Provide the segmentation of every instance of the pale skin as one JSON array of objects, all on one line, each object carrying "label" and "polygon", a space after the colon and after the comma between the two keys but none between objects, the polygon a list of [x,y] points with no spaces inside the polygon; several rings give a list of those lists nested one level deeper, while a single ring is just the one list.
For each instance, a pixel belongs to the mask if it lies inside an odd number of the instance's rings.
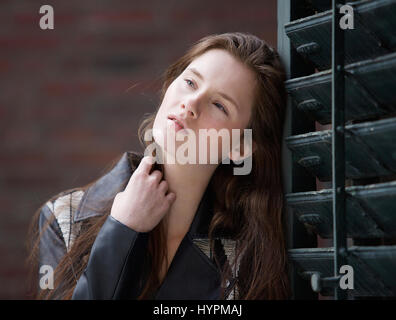
[{"label": "pale skin", "polygon": [[[177,115],[183,119],[187,127],[198,134],[198,130],[213,128],[217,130],[224,128],[231,133],[232,128],[242,130],[247,127],[253,106],[255,81],[254,73],[225,50],[219,49],[211,49],[195,59],[190,64],[171,84],[167,90],[156,116],[153,129],[166,131],[174,129],[174,124],[166,118],[171,114]],[[164,218],[167,234],[168,264],[164,261],[160,278],[161,283],[180,244],[189,229],[199,204],[211,178],[218,164],[174,164],[164,163],[164,175],[156,169],[150,174],[153,161],[149,156],[143,158],[140,164],[131,177],[125,190],[116,195],[111,211],[111,216],[125,225],[138,232],[149,232]],[[232,153],[228,155],[231,160],[240,160],[254,152],[255,146],[254,140],[252,150],[241,150],[238,154]],[[221,97],[220,92],[224,93],[231,98],[233,102]],[[188,69],[194,69],[202,75],[202,79],[195,73]],[[167,150],[166,146],[162,146],[165,155]],[[219,155],[219,164],[222,160]]]}]

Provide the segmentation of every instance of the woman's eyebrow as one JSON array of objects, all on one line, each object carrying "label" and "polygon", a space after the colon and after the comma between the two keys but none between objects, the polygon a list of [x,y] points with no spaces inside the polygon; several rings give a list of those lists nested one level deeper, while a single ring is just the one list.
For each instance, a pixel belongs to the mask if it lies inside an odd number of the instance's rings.
[{"label": "woman's eyebrow", "polygon": [[[239,111],[239,107],[238,105],[231,97],[224,93],[220,92],[218,92],[221,97],[222,95],[222,97],[230,102],[235,105],[235,106]],[[204,81],[204,78],[195,68],[191,67],[186,69],[192,72],[199,78],[203,81]]]},{"label": "woman's eyebrow", "polygon": [[198,77],[202,80],[204,80],[204,77],[194,68],[193,67],[185,69],[188,70],[192,72]]}]

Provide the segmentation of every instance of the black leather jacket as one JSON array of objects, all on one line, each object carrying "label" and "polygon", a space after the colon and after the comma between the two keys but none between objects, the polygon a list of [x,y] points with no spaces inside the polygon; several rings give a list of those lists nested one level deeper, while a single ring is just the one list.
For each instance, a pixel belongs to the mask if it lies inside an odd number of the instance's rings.
[{"label": "black leather jacket", "polygon": [[[97,236],[91,251],[86,269],[79,279],[73,293],[73,299],[136,299],[140,293],[147,278],[150,262],[146,254],[148,239],[148,233],[138,232],[121,223],[109,215]],[[99,215],[100,205],[107,199],[113,199],[117,192],[124,190],[131,175],[143,156],[132,152],[125,152],[116,165],[93,185],[84,192],[78,188],[60,193],[55,201],[48,202],[41,210],[40,229],[52,214],[56,217],[41,238],[40,247],[40,265],[46,264],[51,266],[55,269],[61,258],[71,247],[75,239],[80,233],[81,225],[87,219]],[[220,274],[209,245],[208,232],[208,227],[213,215],[213,199],[209,187],[205,192],[189,229],[176,252],[168,271],[158,291],[153,295],[151,299],[219,299],[220,289]],[[215,251],[223,263],[227,263],[234,258],[235,248],[235,241],[225,234],[218,231],[215,235]],[[237,273],[234,269],[234,278],[228,282],[226,299],[237,299],[238,293],[235,284]],[[78,201],[78,208],[74,211],[70,203]]]}]

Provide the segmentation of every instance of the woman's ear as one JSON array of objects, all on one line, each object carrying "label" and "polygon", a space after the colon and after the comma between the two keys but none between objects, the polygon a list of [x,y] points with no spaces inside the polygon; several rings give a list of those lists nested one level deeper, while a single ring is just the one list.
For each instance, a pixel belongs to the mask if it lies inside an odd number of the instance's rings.
[{"label": "woman's ear", "polygon": [[247,144],[243,143],[235,147],[234,148],[229,154],[229,158],[234,162],[241,162],[243,161],[254,153],[257,147],[256,143],[253,140],[251,144]]}]

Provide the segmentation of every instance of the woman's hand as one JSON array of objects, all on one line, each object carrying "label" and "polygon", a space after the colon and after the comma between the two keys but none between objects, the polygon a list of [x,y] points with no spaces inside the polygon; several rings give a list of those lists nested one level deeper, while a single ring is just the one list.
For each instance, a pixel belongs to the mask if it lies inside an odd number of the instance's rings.
[{"label": "woman's hand", "polygon": [[154,162],[152,157],[146,155],[141,161],[138,167],[132,175],[127,186],[123,192],[118,193],[115,197],[111,210],[111,216],[120,222],[138,232],[147,232],[153,229],[160,221],[168,211],[177,196],[172,192],[166,194],[168,190],[168,185],[165,180],[161,181],[162,173],[158,170],[154,170],[150,175],[150,170]]}]

